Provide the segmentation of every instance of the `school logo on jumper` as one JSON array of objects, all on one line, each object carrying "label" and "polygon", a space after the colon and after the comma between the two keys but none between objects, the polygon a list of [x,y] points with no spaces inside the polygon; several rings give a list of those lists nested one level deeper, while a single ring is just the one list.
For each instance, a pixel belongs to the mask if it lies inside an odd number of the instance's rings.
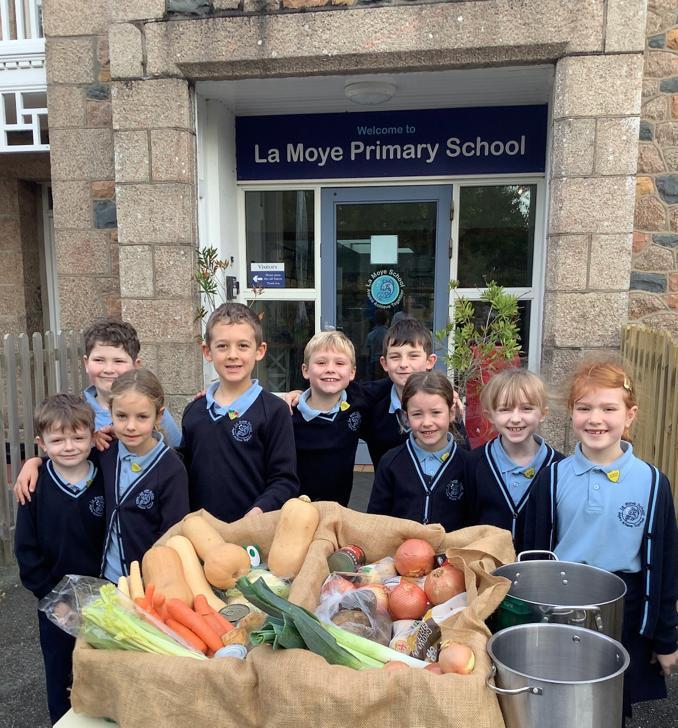
[{"label": "school logo on jumper", "polygon": [[446,489],[446,494],[449,500],[454,501],[460,500],[463,495],[463,486],[461,482],[457,480],[453,480],[447,484]]},{"label": "school logo on jumper", "polygon": [[246,420],[239,420],[233,425],[232,434],[234,439],[239,442],[247,442],[252,438],[253,432],[252,424]]},{"label": "school logo on jumper", "polygon": [[89,509],[92,514],[96,517],[101,517],[104,515],[105,509],[104,497],[100,495],[91,499],[89,503]]},{"label": "school logo on jumper", "polygon": [[398,273],[392,269],[383,269],[373,272],[369,277],[366,285],[368,298],[377,308],[388,309],[393,307],[400,303],[402,299],[405,287],[402,279]]},{"label": "school logo on jumper", "polygon": [[350,430],[354,432],[358,431],[361,423],[362,418],[360,412],[354,412],[349,415],[347,422],[347,425]]},{"label": "school logo on jumper", "polygon": [[645,509],[641,504],[633,502],[626,502],[620,509],[618,513],[618,518],[621,523],[630,528],[641,526],[644,522],[645,518]]},{"label": "school logo on jumper", "polygon": [[150,489],[145,489],[138,495],[135,502],[138,507],[145,510],[152,508],[154,501],[154,494]]}]

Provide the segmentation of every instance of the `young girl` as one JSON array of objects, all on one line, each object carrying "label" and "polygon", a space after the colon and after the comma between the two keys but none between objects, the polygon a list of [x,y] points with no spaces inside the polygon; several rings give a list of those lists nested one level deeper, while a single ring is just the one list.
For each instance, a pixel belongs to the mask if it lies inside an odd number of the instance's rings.
[{"label": "young girl", "polygon": [[525,508],[533,482],[541,470],[563,457],[536,434],[548,411],[544,383],[538,376],[521,367],[501,371],[491,378],[482,390],[481,403],[483,414],[491,423],[497,436],[489,442],[473,450],[467,458],[464,479],[469,523],[494,525],[511,531],[517,553],[521,550]]},{"label": "young girl", "polygon": [[678,534],[670,485],[666,477],[658,469],[634,456],[628,430],[637,412],[636,394],[629,378],[617,363],[605,361],[582,364],[575,373],[569,388],[568,407],[571,413],[573,430],[578,443],[574,454],[542,473],[532,492],[526,516],[525,548],[550,549],[562,560],[589,564],[616,573],[627,584],[622,641],[632,658],[624,678],[624,714],[631,716],[631,703],[666,697],[665,677],[677,661]]},{"label": "young girl", "polygon": [[148,370],[134,369],[119,376],[111,386],[110,405],[115,438],[109,449],[99,455],[104,479],[107,529],[102,564],[102,575],[115,583],[121,575],[127,575],[130,563],[135,560],[141,560],[145,552],[164,532],[189,512],[187,473],[180,458],[165,442],[163,437],[157,429],[164,411],[164,392],[158,379]]},{"label": "young girl", "polygon": [[379,463],[367,512],[412,519],[425,523],[441,523],[447,532],[465,527],[463,506],[464,490],[462,482],[466,452],[458,447],[450,431],[455,419],[455,403],[454,390],[445,376],[436,370],[411,374],[404,386],[401,400],[411,431],[405,443],[387,452]]}]

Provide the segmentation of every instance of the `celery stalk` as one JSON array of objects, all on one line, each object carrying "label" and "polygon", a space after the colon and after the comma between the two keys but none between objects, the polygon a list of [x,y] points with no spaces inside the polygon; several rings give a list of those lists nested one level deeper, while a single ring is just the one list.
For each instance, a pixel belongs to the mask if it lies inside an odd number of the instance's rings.
[{"label": "celery stalk", "polygon": [[328,632],[334,637],[338,644],[346,649],[350,649],[370,658],[378,661],[382,664],[394,660],[401,661],[412,667],[419,668],[425,667],[427,663],[423,661],[400,652],[358,635],[349,632],[333,624],[329,623],[323,625]]}]

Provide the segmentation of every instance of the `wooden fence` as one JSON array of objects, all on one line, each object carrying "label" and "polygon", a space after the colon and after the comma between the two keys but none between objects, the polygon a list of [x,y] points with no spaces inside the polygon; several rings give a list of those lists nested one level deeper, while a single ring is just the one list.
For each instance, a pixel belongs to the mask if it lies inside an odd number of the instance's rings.
[{"label": "wooden fence", "polygon": [[640,325],[628,325],[623,329],[621,351],[625,367],[632,378],[636,387],[639,403],[639,411],[633,430],[634,452],[640,457],[654,464],[667,475],[672,485],[674,501],[678,506],[678,341],[669,332]]},{"label": "wooden fence", "polygon": [[0,470],[0,564],[11,561],[16,509],[11,484],[15,481],[24,459],[38,454],[34,442],[33,415],[36,405],[49,395],[59,392],[80,393],[88,383],[83,364],[84,345],[81,332],[48,332],[43,335],[37,332],[31,337],[25,334],[4,336],[3,347],[0,353],[0,409],[3,427],[0,427],[0,447],[6,452],[6,468]]}]

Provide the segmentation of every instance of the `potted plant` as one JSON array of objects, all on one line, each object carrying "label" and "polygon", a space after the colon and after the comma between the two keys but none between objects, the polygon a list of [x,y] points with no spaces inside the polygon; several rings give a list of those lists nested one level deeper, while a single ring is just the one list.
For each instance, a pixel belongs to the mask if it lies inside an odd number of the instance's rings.
[{"label": "potted plant", "polygon": [[520,343],[518,297],[509,293],[493,280],[489,282],[477,302],[473,302],[457,293],[458,281],[450,281],[450,288],[454,295],[450,319],[445,328],[436,333],[436,337],[448,346],[443,357],[451,374],[454,386],[466,407],[466,427],[471,445],[475,447],[487,441],[492,435],[491,425],[482,417],[480,402],[480,390],[493,374],[506,367],[519,366],[522,348]]}]

